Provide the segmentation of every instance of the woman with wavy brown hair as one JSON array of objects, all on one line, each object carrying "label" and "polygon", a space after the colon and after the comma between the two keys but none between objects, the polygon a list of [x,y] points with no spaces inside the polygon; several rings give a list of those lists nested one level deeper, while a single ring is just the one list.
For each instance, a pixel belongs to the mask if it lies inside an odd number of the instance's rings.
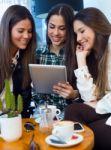
[{"label": "woman with wavy brown hair", "polygon": [[7,79],[11,79],[12,83],[13,89],[12,89],[16,97],[20,94],[22,95],[23,99],[23,109],[22,116],[24,117],[28,117],[30,116],[29,109],[31,98],[31,81],[29,73],[29,68],[28,64],[31,63],[35,63],[35,59],[36,39],[36,34],[34,22],[32,15],[26,7],[18,5],[12,5],[4,13],[0,23],[0,94],[0,98],[3,94],[4,88],[4,80]]},{"label": "woman with wavy brown hair", "polygon": [[111,149],[111,144],[109,140],[111,137],[111,121],[107,120],[111,118],[111,62],[110,64],[111,56],[111,49],[109,46],[111,30],[111,25],[107,18],[106,17],[99,9],[90,7],[92,8],[87,8],[82,10],[75,15],[73,25],[74,32],[76,39],[76,51],[75,49],[76,55],[78,68],[74,70],[75,75],[77,79],[77,86],[84,103],[79,104],[75,103],[66,108],[65,113],[65,119],[82,122],[83,123],[87,125],[94,131],[95,139],[95,147],[93,147],[97,150],[99,149],[103,150],[107,149],[107,150]]},{"label": "woman with wavy brown hair", "polygon": [[[51,93],[37,93],[34,98],[38,106],[41,104],[43,104],[46,99],[47,101],[47,103],[51,105],[55,105],[63,112],[64,112],[64,108],[68,105],[72,103],[75,98],[78,97],[78,92],[76,88],[75,79],[74,75],[73,74],[73,70],[69,70],[72,65],[72,61],[69,57],[73,55],[73,51],[71,46],[74,41],[72,40],[73,36],[73,21],[74,11],[72,7],[70,5],[62,3],[58,3],[60,4],[55,5],[50,9],[46,18],[46,24],[47,28],[46,33],[46,40],[47,44],[44,46],[37,49],[37,63],[41,64],[50,65],[65,65],[67,69],[67,82],[62,83],[60,82],[53,86],[53,89],[52,89],[54,93],[50,94]],[[69,63],[70,67],[67,67]]]}]

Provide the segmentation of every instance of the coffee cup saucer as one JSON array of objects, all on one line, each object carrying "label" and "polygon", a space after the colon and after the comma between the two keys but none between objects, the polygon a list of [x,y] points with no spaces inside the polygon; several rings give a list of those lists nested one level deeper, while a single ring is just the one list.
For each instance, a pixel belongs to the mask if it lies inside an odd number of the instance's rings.
[{"label": "coffee cup saucer", "polygon": [[[78,144],[82,142],[84,138],[83,137],[82,135],[75,133],[74,133],[70,141],[66,142],[65,144],[61,142],[60,144],[60,141],[56,142],[58,141],[54,142],[55,137],[53,136],[55,135],[51,135],[47,136],[45,140],[47,144],[48,144],[55,147],[70,147]],[[52,141],[52,139],[53,139],[53,140]]]}]

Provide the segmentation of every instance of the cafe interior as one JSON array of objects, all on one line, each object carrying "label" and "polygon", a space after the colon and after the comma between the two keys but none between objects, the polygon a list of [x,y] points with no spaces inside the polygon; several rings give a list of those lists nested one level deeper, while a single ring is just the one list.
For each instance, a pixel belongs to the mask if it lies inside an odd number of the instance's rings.
[{"label": "cafe interior", "polygon": [[[6,124],[8,125],[3,133],[4,134],[3,136],[0,132],[0,149],[3,150],[59,150],[57,149],[64,150],[93,150],[94,144],[94,134],[92,130],[88,127],[85,125],[81,124],[77,122],[67,121],[62,121],[62,124],[58,118],[57,118],[53,121],[54,126],[53,132],[52,130],[52,123],[50,118],[48,118],[48,128],[43,127],[47,124],[46,118],[47,116],[42,115],[42,121],[38,120],[41,118],[37,118],[36,114],[38,113],[38,110],[36,110],[36,105],[34,101],[32,99],[31,106],[32,110],[37,113],[31,115],[31,117],[29,118],[22,119],[20,124],[20,118],[12,121],[8,124],[4,121],[3,123],[0,118],[0,131],[3,125],[5,129]],[[41,47],[46,44],[46,30],[45,19],[51,7],[59,3],[65,3],[71,5],[76,13],[80,10],[86,7],[96,7],[102,10],[110,20],[111,18],[110,14],[109,16],[110,4],[111,2],[107,0],[106,1],[102,0],[95,0],[91,1],[85,0],[0,0],[0,8],[3,8],[0,13],[0,17],[1,19],[2,15],[7,8],[12,5],[15,4],[23,5],[27,7],[30,11],[33,16],[35,22],[37,37],[37,44],[40,48]],[[60,114],[60,110],[55,107],[51,106],[50,106],[48,111],[47,104],[43,107],[39,108],[43,115],[43,113],[48,114],[48,112],[50,116],[50,110],[54,113]],[[10,138],[11,134],[9,132],[9,138],[6,134],[7,130],[8,130],[12,131],[13,128],[13,137],[14,138]],[[63,139],[71,137],[71,141],[67,142]],[[62,139],[59,135],[58,137],[58,132],[62,135]],[[15,127],[17,123],[18,125],[19,126]],[[52,131],[54,135],[53,137],[52,133]],[[75,132],[74,130],[75,127]],[[73,136],[72,134],[73,131]]]}]

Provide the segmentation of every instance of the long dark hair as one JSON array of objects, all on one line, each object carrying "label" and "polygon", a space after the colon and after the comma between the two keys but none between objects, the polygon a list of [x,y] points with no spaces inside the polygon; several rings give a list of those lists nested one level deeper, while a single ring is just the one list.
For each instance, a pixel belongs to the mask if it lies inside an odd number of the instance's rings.
[{"label": "long dark hair", "polygon": [[75,16],[73,21],[78,20],[82,22],[89,27],[95,32],[95,42],[92,50],[89,56],[87,56],[87,63],[89,70],[93,77],[96,85],[96,92],[98,99],[102,97],[105,93],[107,86],[107,68],[108,50],[108,43],[109,37],[111,33],[111,25],[107,18],[106,17],[100,10],[96,8],[91,7],[82,10],[78,13]]},{"label": "long dark hair", "polygon": [[[62,3],[58,4],[51,8],[51,10],[50,10],[46,19],[46,25],[48,26],[49,21],[51,16],[54,15],[59,15],[63,17],[65,23],[66,31],[66,37],[67,35],[64,47],[65,51],[65,64],[67,68],[68,79],[69,83],[73,86],[75,83],[74,84],[75,79],[74,78],[74,74],[72,70],[70,70],[70,68],[72,65],[72,61],[70,56],[74,55],[73,54],[72,46],[74,42],[74,40],[72,40],[73,36],[73,22],[74,12],[73,8],[69,5],[67,4]],[[46,40],[48,47],[51,43],[51,41],[48,36],[48,31],[46,31]]]},{"label": "long dark hair", "polygon": [[26,49],[25,51],[24,49],[23,62],[22,60],[23,74],[22,87],[24,88],[31,82],[29,74],[28,64],[31,63],[35,63],[35,56],[36,42],[36,34],[34,22],[33,18],[31,14],[27,8],[23,6],[17,5],[12,5],[6,10],[1,20],[0,27],[0,91],[3,87],[5,78],[10,78],[10,77],[12,73],[10,64],[11,62],[11,52],[10,54],[11,48],[11,44],[12,46],[11,39],[11,32],[14,25],[22,20],[27,19],[29,19],[31,23],[32,27],[32,38],[29,43]]}]

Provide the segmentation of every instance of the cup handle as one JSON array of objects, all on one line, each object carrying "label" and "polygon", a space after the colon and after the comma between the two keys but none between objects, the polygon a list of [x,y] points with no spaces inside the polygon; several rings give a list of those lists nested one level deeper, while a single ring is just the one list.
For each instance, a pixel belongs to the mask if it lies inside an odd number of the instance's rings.
[{"label": "cup handle", "polygon": [[57,116],[61,114],[61,113],[60,109],[56,109],[56,114]]}]

